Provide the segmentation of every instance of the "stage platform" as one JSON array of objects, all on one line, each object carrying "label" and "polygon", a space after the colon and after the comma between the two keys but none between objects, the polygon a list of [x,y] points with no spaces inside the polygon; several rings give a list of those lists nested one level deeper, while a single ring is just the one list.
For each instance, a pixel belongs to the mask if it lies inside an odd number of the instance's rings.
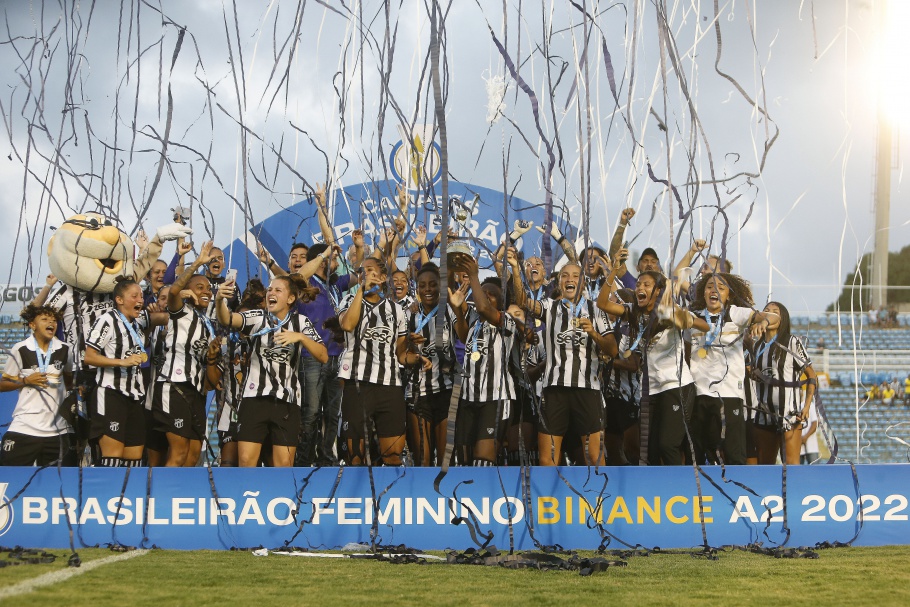
[{"label": "stage platform", "polygon": [[518,468],[452,468],[434,491],[438,468],[382,468],[260,469],[204,468],[66,469],[0,468],[0,545],[57,548],[68,547],[71,524],[77,547],[109,543],[175,549],[221,549],[288,546],[334,548],[350,543],[404,544],[419,549],[465,549],[486,541],[500,548],[530,549],[551,544],[577,549],[645,547],[680,548],[723,545],[812,546],[819,542],[854,542],[858,545],[910,544],[910,464],[855,466],[843,465],[793,466],[784,471],[780,466],[706,467],[698,475],[692,467]]}]

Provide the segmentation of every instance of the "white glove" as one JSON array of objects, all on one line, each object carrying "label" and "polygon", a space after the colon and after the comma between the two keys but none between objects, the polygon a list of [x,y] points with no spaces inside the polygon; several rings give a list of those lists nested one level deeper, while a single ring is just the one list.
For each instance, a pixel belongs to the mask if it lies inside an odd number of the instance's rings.
[{"label": "white glove", "polygon": [[181,224],[175,222],[161,227],[157,228],[156,232],[156,236],[162,243],[180,238],[185,238],[189,236],[193,233],[193,230]]}]

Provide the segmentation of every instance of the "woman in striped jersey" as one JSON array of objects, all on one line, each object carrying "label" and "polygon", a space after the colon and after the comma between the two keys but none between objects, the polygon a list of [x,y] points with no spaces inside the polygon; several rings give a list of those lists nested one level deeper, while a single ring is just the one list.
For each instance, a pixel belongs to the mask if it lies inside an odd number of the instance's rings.
[{"label": "woman in striped jersey", "polygon": [[218,323],[249,336],[250,342],[241,402],[238,413],[237,436],[239,466],[254,467],[258,465],[264,441],[269,438],[272,446],[272,462],[275,467],[288,467],[293,464],[301,426],[301,411],[302,383],[297,370],[301,349],[306,349],[314,359],[324,363],[328,360],[326,347],[308,318],[293,311],[297,302],[311,300],[315,295],[315,289],[306,286],[306,281],[297,274],[273,277],[266,294],[266,310],[257,309],[238,313],[228,310],[227,301],[234,296],[236,286],[233,281],[224,283],[219,287],[215,300],[215,306]]},{"label": "woman in striped jersey", "polygon": [[[455,445],[458,450],[460,464],[491,467],[495,462],[503,432],[517,396],[514,380],[509,369],[509,361],[518,336],[519,325],[509,312],[501,312],[504,302],[504,295],[499,285],[494,282],[480,283],[478,275],[479,270],[476,260],[464,254],[459,261],[460,268],[469,276],[474,305],[464,317],[466,321],[456,323],[455,329],[465,344],[464,378],[456,423]],[[513,294],[522,291],[519,274],[512,273],[511,284]]]},{"label": "woman in striped jersey", "polygon": [[779,317],[768,312],[756,312],[751,308],[754,304],[749,284],[739,276],[726,273],[704,273],[695,285],[694,300],[690,309],[705,320],[709,327],[708,331],[691,330],[692,353],[689,364],[697,388],[691,426],[696,463],[721,463],[737,465],[746,465],[745,366],[743,344],[745,331],[749,330],[753,338],[761,337],[767,327],[778,327]]},{"label": "woman in striped jersey", "polygon": [[[750,351],[751,358],[752,396],[754,407],[754,435],[758,451],[758,464],[775,464],[778,454],[789,465],[799,465],[800,458],[802,425],[807,421],[817,385],[816,374],[801,340],[791,333],[790,316],[786,307],[778,302],[769,302],[763,310],[771,319],[775,314],[779,319],[779,324],[772,322],[765,332],[763,340],[756,340]],[[806,375],[804,395],[802,388],[801,376]]]},{"label": "woman in striped jersey", "polygon": [[[464,285],[457,294],[449,290],[449,301],[444,316],[438,313],[440,276],[438,268],[432,261],[423,265],[417,275],[417,291],[419,298],[416,312],[408,315],[408,335],[420,335],[419,339],[408,339],[408,349],[431,361],[432,365],[429,369],[423,369],[419,364],[412,367],[408,389],[408,445],[417,465],[430,465],[434,448],[436,465],[441,465],[446,445],[447,419],[452,390],[452,374],[442,369],[440,365],[440,350],[446,350],[445,358],[454,363],[455,356],[454,341],[454,325],[464,316],[460,306],[453,309],[452,302],[462,300],[468,288]],[[436,322],[441,319],[444,323],[442,345],[436,345]]]},{"label": "woman in striped jersey", "polygon": [[150,313],[144,309],[144,297],[141,287],[135,281],[127,279],[117,283],[113,292],[115,308],[101,315],[92,327],[86,342],[85,364],[97,368],[97,387],[92,398],[90,439],[95,439],[100,450],[100,465],[104,467],[134,467],[140,465],[146,436],[145,399],[146,386],[139,367],[149,359],[144,347],[145,337],[142,333],[151,327],[166,324],[169,315],[162,313]]},{"label": "woman in striped jersey", "polygon": [[[341,405],[342,435],[346,442],[347,460],[352,465],[361,465],[366,461],[368,449],[365,445],[374,424],[379,445],[380,457],[385,465],[400,465],[406,432],[406,408],[399,365],[413,365],[422,360],[425,366],[432,364],[417,353],[407,351],[407,319],[405,310],[386,295],[387,285],[387,271],[385,263],[371,256],[363,261],[361,287],[353,296],[341,303],[338,321],[345,337],[345,348],[340,363],[339,377],[345,380]],[[412,338],[416,343],[420,338],[415,334]]]},{"label": "woman in striped jersey", "polygon": [[580,437],[586,465],[598,465],[603,463],[601,444],[604,425],[604,404],[600,389],[600,363],[599,352],[607,352],[609,327],[605,316],[596,306],[596,302],[585,296],[585,279],[581,265],[569,262],[559,271],[558,284],[562,298],[558,301],[550,299],[526,302],[521,298],[519,305],[526,305],[530,315],[541,320],[544,326],[542,333],[545,354],[544,387],[540,408],[540,428],[538,434],[538,445],[540,465],[556,466],[562,460],[563,440],[569,433]]},{"label": "woman in striped jersey", "polygon": [[[169,321],[164,340],[164,359],[158,369],[153,410],[157,429],[166,435],[168,444],[167,467],[195,466],[201,450],[206,427],[206,393],[219,379],[217,360],[221,342],[216,340],[215,330],[206,314],[212,295],[209,279],[195,272],[210,261],[213,244],[210,240],[202,246],[200,253],[188,269],[179,276],[168,292],[167,305]],[[184,296],[191,295],[190,303]]]}]

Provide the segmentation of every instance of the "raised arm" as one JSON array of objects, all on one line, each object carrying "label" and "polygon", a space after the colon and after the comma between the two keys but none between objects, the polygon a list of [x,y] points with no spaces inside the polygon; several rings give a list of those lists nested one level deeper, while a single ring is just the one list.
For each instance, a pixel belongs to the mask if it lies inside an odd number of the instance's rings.
[{"label": "raised arm", "polygon": [[216,317],[219,323],[226,327],[233,329],[240,329],[243,325],[243,318],[241,314],[230,311],[227,305],[227,300],[233,297],[236,287],[235,282],[223,282],[217,290],[215,298],[215,305]]},{"label": "raised arm", "polygon": [[45,286],[38,292],[30,304],[37,307],[44,305],[49,294],[50,290],[57,281],[56,277],[52,274],[47,274]]},{"label": "raised arm", "polygon": [[317,207],[318,207],[317,214],[321,232],[325,243],[331,247],[335,245],[335,237],[328,216],[326,196],[326,184],[316,184],[315,196]]},{"label": "raised arm", "polygon": [[476,260],[465,255],[459,262],[469,277],[475,306],[478,313],[482,319],[498,327],[501,323],[502,319],[502,314],[490,301],[483,289],[479,280],[479,268]]},{"label": "raised arm", "polygon": [[615,258],[616,254],[623,245],[625,238],[625,230],[636,213],[634,209],[630,208],[626,208],[621,212],[620,219],[612,238],[608,252],[611,259]]},{"label": "raised arm", "polygon": [[184,304],[181,292],[186,288],[191,278],[201,266],[208,263],[211,258],[211,251],[213,247],[213,241],[208,241],[202,247],[199,254],[190,266],[188,270],[180,275],[175,281],[168,293],[168,311],[174,313],[178,312],[182,309]]},{"label": "raised arm", "polygon": [[[574,263],[578,263],[578,259],[574,244],[563,235],[555,221],[551,223],[551,229],[550,233],[560,246],[564,252],[569,262]],[[543,227],[538,226],[537,230],[544,234],[546,233]]]},{"label": "raised arm", "polygon": [[[692,245],[682,257],[674,270],[674,275],[679,275],[682,269],[689,267],[695,254],[705,249],[707,245],[705,240],[701,239],[695,239]],[[686,276],[680,280],[678,287],[678,291],[688,291],[690,285],[690,281],[687,273],[681,273]]]}]

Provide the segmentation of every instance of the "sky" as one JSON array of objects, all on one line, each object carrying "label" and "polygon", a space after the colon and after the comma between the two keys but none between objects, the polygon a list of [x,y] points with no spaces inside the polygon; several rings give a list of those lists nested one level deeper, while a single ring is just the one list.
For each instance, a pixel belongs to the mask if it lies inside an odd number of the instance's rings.
[{"label": "sky", "polygon": [[[501,2],[459,0],[443,7],[441,69],[451,177],[544,204],[548,176],[556,217],[586,228],[592,239],[607,242],[623,207],[638,211],[628,234],[633,255],[652,245],[669,266],[697,236],[711,240],[711,252],[725,251],[736,272],[751,280],[758,305],[770,297],[786,302],[794,313],[824,310],[862,254],[872,250],[877,93],[884,79],[897,80],[900,70],[881,69],[874,3],[869,0],[720,2],[717,17],[712,2],[571,2],[560,0]],[[53,226],[75,211],[104,209],[130,233],[140,225],[150,232],[168,222],[172,206],[192,206],[196,234],[225,245],[245,228],[304,198],[318,182],[338,187],[387,178],[383,167],[403,121],[433,125],[429,4],[407,0],[387,5],[375,2],[171,1],[140,3],[5,2],[0,87],[5,162],[0,163],[0,205],[10,221],[0,252],[8,262],[7,282],[41,282],[47,270],[44,251]],[[895,118],[889,246],[893,252],[910,243],[910,208],[902,161],[908,151]],[[553,150],[554,168],[548,172],[548,147]],[[679,201],[663,182],[673,183]]]}]

